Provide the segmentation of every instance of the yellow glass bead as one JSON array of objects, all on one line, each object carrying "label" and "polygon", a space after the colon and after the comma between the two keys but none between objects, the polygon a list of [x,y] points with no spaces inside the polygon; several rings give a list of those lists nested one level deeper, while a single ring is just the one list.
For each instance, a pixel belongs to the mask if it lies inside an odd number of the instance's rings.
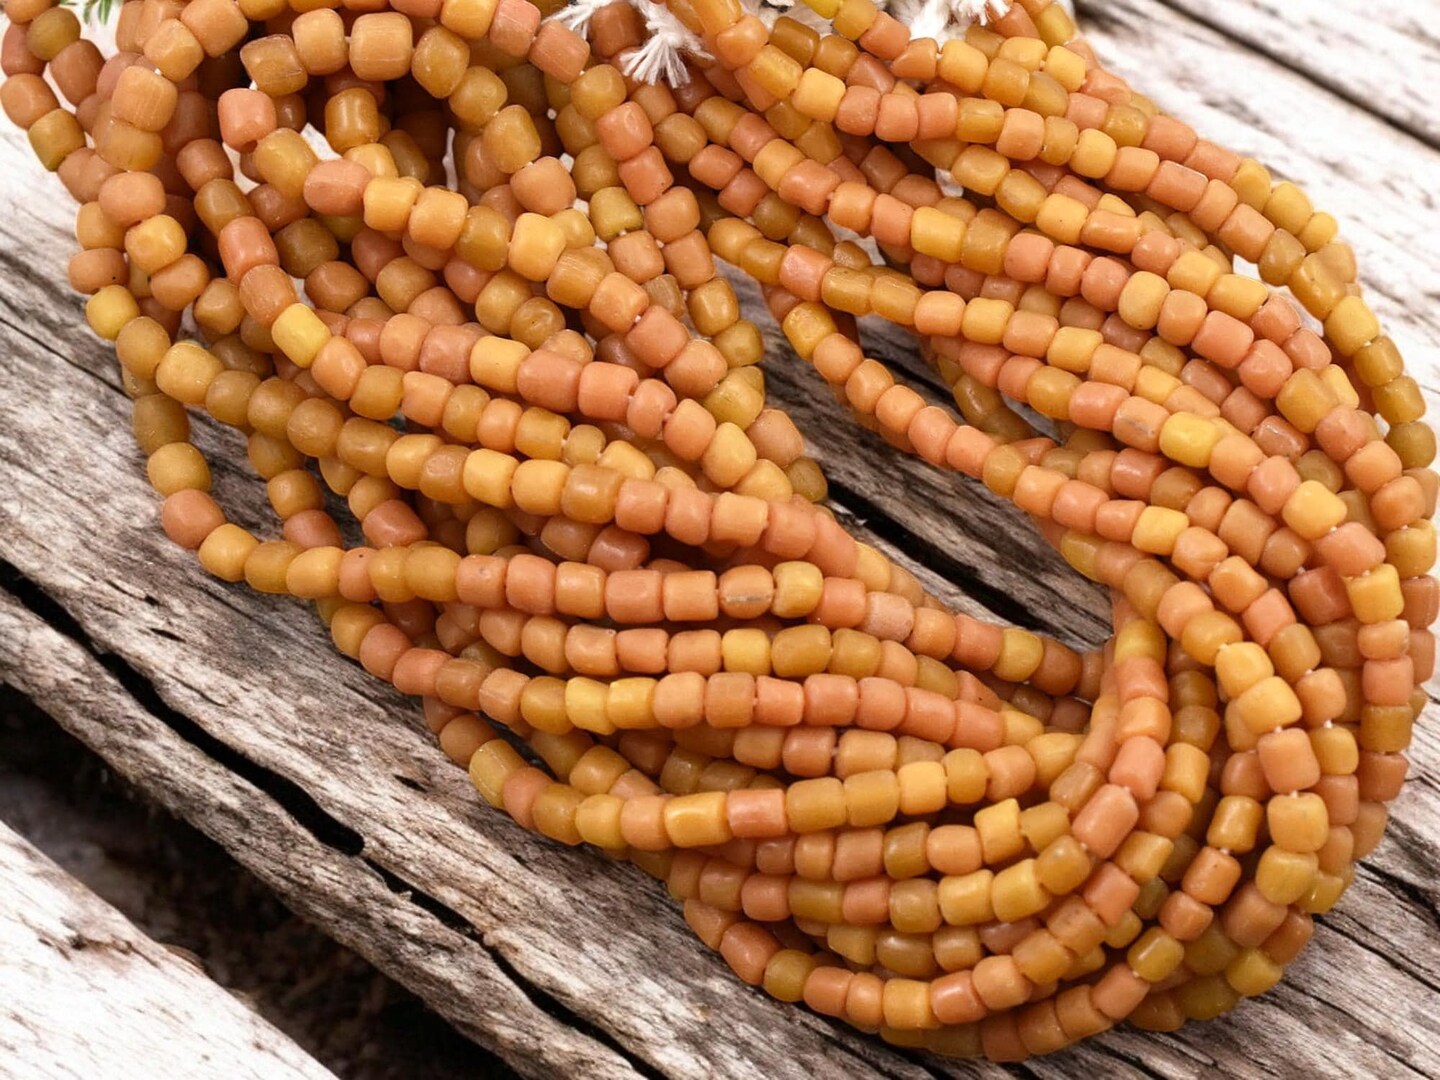
[{"label": "yellow glass bead", "polygon": [[1274,673],[1274,667],[1268,656],[1260,646],[1252,642],[1240,642],[1220,650],[1215,662],[1216,672],[1225,696],[1233,700],[1251,687]]},{"label": "yellow glass bead", "polygon": [[482,336],[472,348],[469,360],[469,369],[471,377],[477,385],[493,390],[513,394],[517,392],[516,381],[520,364],[531,351],[522,344],[506,338],[487,336]]},{"label": "yellow glass bead", "polygon": [[1147,982],[1156,983],[1168,977],[1185,958],[1185,946],[1160,927],[1152,927],[1139,937],[1129,948],[1126,959],[1132,970]]},{"label": "yellow glass bead", "polygon": [[1175,392],[1181,389],[1183,384],[1176,376],[1156,366],[1142,365],[1136,375],[1133,391],[1136,395],[1163,406]]},{"label": "yellow glass bead", "polygon": [[772,613],[780,618],[799,618],[809,614],[819,602],[825,579],[819,568],[808,562],[786,562],[776,566],[774,570],[775,594],[771,606]]},{"label": "yellow glass bead", "polygon": [[140,316],[139,305],[127,287],[119,284],[103,286],[86,301],[85,309],[87,321],[96,334],[108,341],[114,341],[126,325]]},{"label": "yellow glass bead", "polygon": [[664,826],[671,841],[676,847],[686,848],[725,843],[732,838],[726,815],[726,792],[716,791],[677,796],[666,803],[664,810]]},{"label": "yellow glass bead", "polygon": [[614,680],[610,685],[606,708],[606,718],[618,730],[644,730],[654,726],[654,698],[656,690],[656,680],[648,677],[628,677]]},{"label": "yellow glass bead", "polygon": [[1075,374],[1083,374],[1089,371],[1091,361],[1096,351],[1104,342],[1104,338],[1099,331],[1081,327],[1061,326],[1052,339],[1046,354],[1046,360],[1050,365]]},{"label": "yellow glass bead", "polygon": [[960,748],[948,752],[943,759],[947,780],[947,795],[951,802],[960,805],[968,805],[980,801],[984,796],[988,780],[988,769],[981,754],[976,749]]},{"label": "yellow glass bead", "polygon": [[913,761],[903,765],[895,772],[899,783],[899,813],[909,816],[936,813],[945,808],[947,801],[947,778],[943,763],[934,761]]},{"label": "yellow glass bead", "polygon": [[1345,521],[1347,508],[1340,497],[1316,480],[1305,480],[1297,487],[1282,508],[1282,516],[1286,524],[1304,539],[1315,540],[1325,535]]},{"label": "yellow glass bead", "polygon": [[1437,554],[1436,526],[1430,520],[1420,520],[1408,526],[1387,534],[1385,538],[1386,562],[1394,566],[1399,578],[1404,579],[1419,577],[1428,574],[1435,565]]},{"label": "yellow glass bead", "polygon": [[1090,213],[1085,205],[1074,198],[1058,193],[1052,193],[1043,201],[1035,220],[1035,225],[1047,236],[1059,243],[1074,245],[1079,243],[1081,231]]},{"label": "yellow glass bead", "polygon": [[1398,617],[1404,609],[1404,599],[1398,574],[1394,566],[1386,562],[1361,577],[1345,579],[1346,588],[1354,615],[1364,624],[1384,622]]},{"label": "yellow glass bead", "polygon": [[580,803],[575,814],[575,827],[583,841],[607,850],[619,850],[625,847],[620,822],[624,801],[608,792],[591,793]]},{"label": "yellow glass bead", "polygon": [[503,806],[503,789],[506,781],[514,773],[525,767],[525,761],[510,744],[501,739],[492,739],[481,746],[471,758],[468,771],[472,782],[481,796],[490,805],[498,808]]},{"label": "yellow glass bead", "polygon": [[1266,805],[1266,819],[1273,842],[1287,851],[1304,854],[1319,851],[1329,836],[1329,814],[1324,800],[1313,792],[1273,796]]},{"label": "yellow glass bead", "polygon": [[331,338],[330,331],[309,306],[298,302],[288,306],[276,319],[271,328],[272,339],[291,361],[301,368],[309,368],[320,350]]},{"label": "yellow glass bead", "polygon": [[1135,657],[1141,657],[1163,663],[1166,655],[1167,643],[1163,632],[1157,624],[1143,619],[1132,619],[1122,628],[1115,641],[1115,662],[1119,663]]},{"label": "yellow glass bead", "polygon": [[1341,354],[1348,357],[1380,336],[1379,320],[1359,296],[1348,296],[1338,302],[1325,319],[1325,332]]},{"label": "yellow glass bead", "polygon": [[862,828],[885,823],[893,819],[898,811],[900,793],[896,773],[889,770],[873,770],[850,776],[843,781],[844,795],[848,824],[853,828]]},{"label": "yellow glass bead", "polygon": [[1322,872],[1317,874],[1308,892],[1295,905],[1300,911],[1311,914],[1325,914],[1332,910],[1350,883],[1347,878]]},{"label": "yellow glass bead", "polygon": [[946,40],[941,49],[937,70],[941,78],[967,94],[974,94],[981,89],[989,63],[984,53],[961,39]]},{"label": "yellow glass bead", "polygon": [[566,245],[565,233],[562,227],[546,216],[533,213],[521,213],[514,223],[509,244],[509,264],[516,273],[531,281],[543,281],[550,275]]},{"label": "yellow glass bead", "polygon": [[[1028,845],[1037,852],[1044,850],[1054,841],[1069,831],[1069,816],[1064,807],[1052,801],[1048,801],[1021,810],[1021,831]],[[1027,745],[1027,751],[1031,751],[1035,741],[1033,738]],[[1046,735],[1036,736],[1044,740]]]},{"label": "yellow glass bead", "polygon": [[1262,895],[1272,903],[1287,905],[1298,901],[1310,888],[1318,869],[1318,859],[1314,854],[1293,852],[1279,846],[1270,846],[1262,855],[1256,869],[1255,882]]},{"label": "yellow glass bead", "polygon": [[1281,228],[1293,234],[1298,234],[1304,229],[1314,211],[1309,199],[1300,188],[1290,181],[1284,181],[1275,185],[1261,211],[1277,228]]},{"label": "yellow glass bead", "polygon": [[790,100],[796,108],[807,116],[825,123],[834,121],[846,89],[844,81],[817,68],[812,67],[805,70]]},{"label": "yellow glass bead", "polygon": [[1223,272],[1215,262],[1199,251],[1187,251],[1180,255],[1167,272],[1166,278],[1172,288],[1187,291],[1204,298],[1219,279]]},{"label": "yellow glass bead", "polygon": [[1134,328],[1145,330],[1153,329],[1158,321],[1163,303],[1171,290],[1166,280],[1149,271],[1138,271],[1132,275],[1121,292],[1118,301],[1118,312],[1123,320]]},{"label": "yellow glass bead", "polygon": [[1015,922],[1040,912],[1050,903],[1051,895],[1041,883],[1036,871],[1036,859],[1025,859],[998,872],[992,883],[992,904],[996,918],[1004,922]]},{"label": "yellow glass bead", "polygon": [[1152,505],[1143,509],[1135,525],[1131,541],[1137,550],[1151,554],[1168,555],[1173,551],[1177,538],[1191,524],[1186,515],[1179,511]]},{"label": "yellow glass bead", "polygon": [[978,810],[974,816],[974,824],[979,834],[985,861],[990,864],[998,864],[1022,852],[1026,843],[1020,825],[1020,808],[1016,799],[1010,798]]},{"label": "yellow glass bead", "polygon": [[574,677],[567,680],[565,691],[565,709],[575,727],[598,734],[611,734],[615,729],[606,716],[608,688],[604,683],[585,677]]},{"label": "yellow glass bead", "polygon": [[845,823],[847,815],[846,801],[842,782],[834,777],[823,777],[793,782],[786,791],[786,809],[790,828],[798,833],[807,833],[837,827]]},{"label": "yellow glass bead", "polygon": [[1044,648],[1041,640],[1030,632],[1014,628],[1006,628],[1002,633],[1000,653],[991,671],[998,677],[1009,682],[1023,682],[1037,670],[1043,657]]},{"label": "yellow glass bead", "polygon": [[1085,60],[1077,53],[1070,50],[1062,43],[1053,45],[1047,54],[1045,65],[1042,70],[1056,80],[1069,92],[1074,93],[1080,89],[1088,73],[1088,66]]},{"label": "yellow glass bead", "polygon": [[1320,370],[1319,375],[1321,380],[1334,396],[1339,405],[1348,408],[1358,408],[1360,404],[1359,395],[1345,369],[1338,364],[1331,364]]},{"label": "yellow glass bead", "polygon": [[468,495],[486,505],[503,509],[513,506],[512,481],[519,463],[515,458],[490,449],[481,448],[469,452],[462,473],[462,482]]},{"label": "yellow glass bead", "polygon": [[1283,968],[1259,949],[1245,949],[1225,968],[1225,978],[1235,992],[1244,996],[1256,996],[1270,990],[1283,976]]},{"label": "yellow glass bead", "polygon": [[1262,282],[1237,274],[1222,274],[1209,291],[1206,298],[1211,307],[1239,320],[1248,322],[1268,298],[1269,292]]},{"label": "yellow glass bead", "polygon": [[963,251],[966,227],[961,220],[933,207],[918,207],[911,218],[911,245],[918,253],[931,256],[947,263],[959,263]]},{"label": "yellow glass bead", "polygon": [[211,532],[201,544],[197,552],[198,559],[206,571],[222,580],[233,583],[244,580],[244,564],[251,552],[259,545],[260,541],[242,527],[231,523],[225,523]]},{"label": "yellow glass bead", "polygon": [[1252,733],[1259,735],[1297,722],[1302,714],[1301,705],[1293,690],[1285,681],[1277,676],[1270,676],[1254,684],[1233,700],[1229,707]]},{"label": "yellow glass bead", "polygon": [[1006,301],[981,297],[969,301],[966,305],[962,320],[962,334],[967,340],[980,344],[998,345],[1003,338],[1005,329],[1014,312],[1013,306]]},{"label": "yellow glass bead", "polygon": [[992,900],[992,885],[996,874],[986,868],[963,875],[947,875],[939,881],[938,898],[943,918],[950,926],[968,926],[988,922],[996,918]]},{"label": "yellow glass bead", "polygon": [[1318,425],[1338,404],[1337,396],[1315,371],[1301,369],[1294,372],[1286,381],[1276,398],[1276,406],[1284,416],[1302,432],[1312,433]]}]

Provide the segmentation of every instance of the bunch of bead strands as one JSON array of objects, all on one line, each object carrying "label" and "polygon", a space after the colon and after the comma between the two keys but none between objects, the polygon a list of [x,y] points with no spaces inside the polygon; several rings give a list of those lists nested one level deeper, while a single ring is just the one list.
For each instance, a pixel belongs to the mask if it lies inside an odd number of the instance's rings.
[{"label": "bunch of bead strands", "polygon": [[[1219,1014],[1274,984],[1380,838],[1434,660],[1434,441],[1417,387],[1362,299],[1352,254],[1297,187],[1202,139],[1100,67],[1059,6],[1026,0],[953,42],[918,39],[868,0],[813,0],[819,31],[788,17],[768,26],[733,0],[672,0],[667,9],[705,45],[682,85],[646,86],[626,77],[648,22],[624,3],[598,9],[578,35],[524,0],[409,0],[335,7],[270,0],[127,0],[110,59],[83,38],[75,15],[44,0],[8,0],[0,103],[80,204],[70,277],[95,331],[115,344],[167,533],[222,579],[313,600],[340,650],[424,703],[427,721],[488,802],[560,842],[592,844],[665,880],[695,931],[746,981],[904,1045],[1005,1061],[1054,1050],[1123,1021],[1158,1031]],[[757,280],[793,348],[872,431],[1015,502],[1078,571],[1112,589],[1114,635],[1095,653],[946,611],[910,574],[847,534],[823,508],[824,480],[786,414],[765,404],[761,345],[716,260]],[[242,431],[282,527],[268,542],[225,519],[188,430],[192,407]],[[856,319],[869,314],[907,328],[955,394],[959,422],[863,353]],[[350,545],[326,490],[345,502],[366,543]]]}]

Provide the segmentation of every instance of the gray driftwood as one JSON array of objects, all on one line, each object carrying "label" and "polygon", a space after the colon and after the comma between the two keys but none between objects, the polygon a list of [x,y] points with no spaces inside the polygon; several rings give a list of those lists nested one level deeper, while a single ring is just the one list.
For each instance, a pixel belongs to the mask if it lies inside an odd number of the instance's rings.
[{"label": "gray driftwood", "polygon": [[[215,583],[160,536],[110,356],[83,331],[78,300],[61,285],[72,212],[55,183],[38,183],[24,140],[9,132],[0,143],[0,381],[0,557],[0,674],[160,802],[215,838],[301,912],[416,992],[471,1037],[532,1076],[748,1078],[998,1076],[1440,1076],[1440,952],[1434,880],[1440,807],[1433,775],[1440,753],[1433,724],[1420,724],[1413,754],[1417,776],[1396,806],[1390,835],[1280,988],[1221,1021],[1165,1037],[1117,1031],[1056,1057],[1008,1070],[902,1054],[739,985],[722,963],[697,946],[664,891],[632,869],[534,839],[478,803],[463,774],[445,761],[419,723],[417,709],[335,656],[319,623],[299,606]],[[1307,78],[1157,0],[1081,0],[1080,15],[1105,57],[1176,113],[1300,181],[1346,223],[1377,305],[1431,392],[1438,381],[1434,185],[1440,153],[1394,126],[1395,113],[1368,113],[1327,88],[1351,82],[1351,62],[1338,47],[1313,51],[1324,77]],[[863,435],[831,402],[816,378],[778,346],[768,363],[771,391],[813,436],[847,523],[902,557],[945,599],[1084,643],[1099,640],[1105,607],[1016,517],[973,486],[942,477]],[[261,484],[225,464],[216,473],[218,496],[248,525],[266,522]],[[1260,27],[1261,7],[1301,34],[1312,17],[1275,4],[1208,4],[1211,22]],[[902,339],[876,336],[872,346],[923,385],[934,386]],[[235,437],[199,424],[201,444],[241,461]],[[1374,78],[1398,83],[1396,67]]]},{"label": "gray driftwood", "polygon": [[0,825],[0,1023],[0,1070],[23,1061],[25,1075],[38,1078],[83,1076],[103,1080],[139,1075],[220,1075],[257,1080],[288,1078],[319,1080],[333,1075],[246,1005],[217,986],[193,964],[163,948],[12,831]]}]

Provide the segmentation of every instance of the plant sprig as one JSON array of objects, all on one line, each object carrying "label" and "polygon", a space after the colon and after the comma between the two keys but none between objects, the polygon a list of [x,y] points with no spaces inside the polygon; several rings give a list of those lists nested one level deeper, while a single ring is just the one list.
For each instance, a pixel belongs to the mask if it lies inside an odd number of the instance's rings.
[{"label": "plant sprig", "polygon": [[[103,24],[109,22],[114,11],[116,0],[84,0],[80,7],[82,22]],[[60,0],[60,6],[67,7],[77,7],[75,0]]]}]

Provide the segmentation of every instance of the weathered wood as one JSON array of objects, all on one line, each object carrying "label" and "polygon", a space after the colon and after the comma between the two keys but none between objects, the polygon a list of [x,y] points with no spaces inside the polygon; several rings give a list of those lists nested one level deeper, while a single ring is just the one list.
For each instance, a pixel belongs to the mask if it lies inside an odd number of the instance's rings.
[{"label": "weathered wood", "polygon": [[[1386,4],[1367,3],[1362,0],[1328,0],[1324,3],[1297,3],[1292,0],[1166,0],[1167,4],[1339,95],[1440,149],[1440,114],[1435,111],[1433,88],[1440,79],[1440,28],[1435,21],[1435,7],[1420,0]],[[1317,142],[1329,135],[1325,129],[1316,127],[1311,137]],[[1264,108],[1265,97],[1259,98],[1257,107]]]},{"label": "weathered wood", "polygon": [[[218,840],[297,908],[425,998],[460,1028],[532,1075],[722,1077],[1005,1075],[1004,1069],[942,1063],[896,1052],[743,987],[695,942],[661,889],[634,870],[533,838],[483,806],[418,725],[415,708],[334,655],[321,627],[298,606],[214,583],[160,536],[109,356],[82,328],[77,299],[57,287],[71,211],[57,197],[38,200],[27,146],[11,132],[0,143],[0,202],[16,209],[0,221],[0,373],[0,458],[8,477],[0,502],[0,544],[16,597],[0,614],[0,672],[147,791]],[[1160,1038],[1122,1030],[1025,1069],[1032,1076],[1387,1075],[1440,1074],[1440,1022],[1431,1007],[1440,975],[1434,867],[1440,797],[1429,775],[1440,756],[1434,725],[1421,724],[1413,754],[1419,775],[1397,804],[1390,840],[1361,869],[1356,885],[1279,989],[1218,1022]],[[1435,252],[1399,242],[1440,228],[1421,188],[1440,156],[1307,81],[1151,0],[1095,0],[1081,12],[1103,54],[1165,104],[1220,139],[1275,163],[1345,219],[1379,306],[1429,389],[1437,381],[1435,312],[1408,306],[1440,273]],[[818,378],[778,347],[768,364],[771,392],[813,437],[847,522],[898,553],[944,598],[1085,642],[1098,639],[1105,607],[1011,512],[974,485],[939,476],[859,431],[830,400]],[[228,448],[216,475],[217,495],[243,524],[268,528],[261,484],[245,474],[237,440],[200,423],[201,446]],[[1365,163],[1301,136],[1297,116],[1374,148]],[[902,334],[875,334],[875,350],[927,385]],[[1258,85],[1280,105],[1262,119],[1246,111]]]},{"label": "weathered wood", "polygon": [[0,1064],[2,1070],[23,1062],[23,1075],[34,1078],[83,1076],[95,1080],[141,1075],[253,1077],[257,1080],[329,1078],[332,1074],[247,1006],[208,979],[196,966],[166,950],[4,825],[0,824]]},{"label": "weathered wood", "polygon": [[[265,1018],[324,1067],[342,1077],[372,1080],[474,1080],[478,1060],[488,1080],[513,1080],[513,1074],[399,984],[281,902],[275,890],[244,868],[223,848],[142,793],[19,692],[8,687],[0,693],[0,820],[129,920],[147,936],[197,965],[210,979]],[[0,1076],[12,1077],[16,1069],[0,1067]]]},{"label": "weathered wood", "polygon": [[[571,1075],[579,1068],[600,1077],[632,1077],[637,1074],[606,1046],[549,1016],[455,917],[436,904],[417,903],[406,885],[363,856],[363,837],[320,810],[303,791],[246,760],[165,707],[143,675],[95,647],[65,615],[43,606],[48,622],[0,588],[0,651],[6,658],[5,679],[109,761],[128,780],[226,846],[297,911],[396,976],[468,1035],[538,1076]],[[150,625],[157,647],[165,650],[164,628]],[[146,603],[145,591],[126,594],[131,602]],[[6,575],[11,585],[24,583],[11,568]]]}]

